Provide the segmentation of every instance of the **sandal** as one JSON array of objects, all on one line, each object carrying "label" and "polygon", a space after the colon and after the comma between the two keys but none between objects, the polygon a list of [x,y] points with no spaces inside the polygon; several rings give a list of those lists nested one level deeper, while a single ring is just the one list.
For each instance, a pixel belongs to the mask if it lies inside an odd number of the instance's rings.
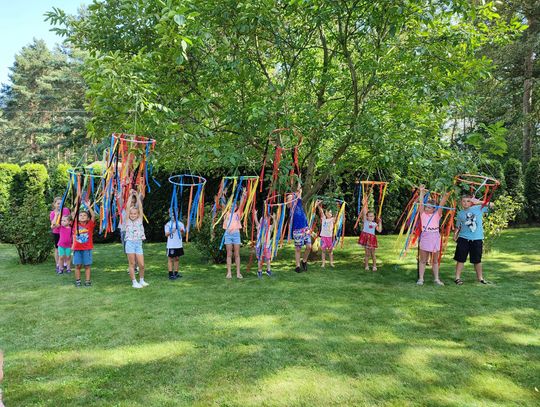
[{"label": "sandal", "polygon": [[486,285],[489,283],[485,281],[487,280],[482,279],[478,281],[480,282],[479,283]]},{"label": "sandal", "polygon": [[459,278],[457,279],[454,280],[454,281],[456,285],[463,285],[463,281]]}]

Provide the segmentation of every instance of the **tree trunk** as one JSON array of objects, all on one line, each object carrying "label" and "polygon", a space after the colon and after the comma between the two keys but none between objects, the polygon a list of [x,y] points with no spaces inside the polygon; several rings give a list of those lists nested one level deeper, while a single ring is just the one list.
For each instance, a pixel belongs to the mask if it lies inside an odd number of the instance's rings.
[{"label": "tree trunk", "polygon": [[531,115],[533,103],[533,67],[536,56],[534,45],[538,27],[537,17],[533,10],[526,11],[526,16],[529,26],[527,31],[525,47],[525,55],[523,69],[524,82],[523,87],[523,102],[522,111],[523,115],[522,142],[522,156],[523,164],[526,165],[532,157],[532,140],[535,130],[533,121]]}]

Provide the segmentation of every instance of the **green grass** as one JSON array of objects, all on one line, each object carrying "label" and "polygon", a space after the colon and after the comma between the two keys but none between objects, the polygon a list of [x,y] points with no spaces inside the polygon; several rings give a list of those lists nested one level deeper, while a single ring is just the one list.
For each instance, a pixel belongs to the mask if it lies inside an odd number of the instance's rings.
[{"label": "green grass", "polygon": [[540,339],[539,326],[540,228],[507,230],[484,261],[486,278],[494,284],[485,286],[475,283],[471,266],[467,265],[463,287],[453,285],[452,247],[441,269],[445,287],[434,287],[429,279],[425,287],[415,287],[416,265],[413,257],[400,263],[393,250],[395,236],[380,237],[379,273],[365,272],[361,266],[361,254],[354,239],[347,240],[345,249],[335,251],[337,268],[324,270],[312,263],[310,272],[298,275],[292,271],[292,249],[283,249],[274,267],[276,278],[260,280],[245,273],[245,280],[226,281],[224,266],[205,265],[189,244],[181,265],[185,277],[172,283],[166,279],[164,247],[156,243],[144,246],[150,286],[142,290],[131,289],[120,245],[100,245],[94,251],[93,288],[74,288],[71,275],[55,276],[52,262],[37,266],[18,265],[14,247],[0,245],[0,346],[5,350],[4,400],[7,406],[171,406],[187,405],[252,406],[324,406],[339,405],[404,406],[528,406],[540,404]]}]

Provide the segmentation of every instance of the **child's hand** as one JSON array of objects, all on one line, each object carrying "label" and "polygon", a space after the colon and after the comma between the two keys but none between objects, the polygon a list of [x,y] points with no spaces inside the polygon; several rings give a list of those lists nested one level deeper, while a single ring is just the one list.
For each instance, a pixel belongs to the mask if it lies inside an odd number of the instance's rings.
[{"label": "child's hand", "polygon": [[420,184],[418,188],[420,191],[425,191],[425,186],[424,184]]},{"label": "child's hand", "polygon": [[455,243],[458,239],[458,233],[454,233],[453,235],[453,239]]}]

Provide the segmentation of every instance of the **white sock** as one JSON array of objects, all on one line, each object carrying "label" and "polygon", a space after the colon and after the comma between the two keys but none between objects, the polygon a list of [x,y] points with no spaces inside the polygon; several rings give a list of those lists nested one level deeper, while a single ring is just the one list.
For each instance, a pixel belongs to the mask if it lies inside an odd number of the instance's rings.
[{"label": "white sock", "polygon": [[144,283],[144,278],[140,278],[139,283]]},{"label": "white sock", "polygon": [[132,281],[133,284],[136,284],[137,282],[136,278],[135,280],[134,278]]}]

